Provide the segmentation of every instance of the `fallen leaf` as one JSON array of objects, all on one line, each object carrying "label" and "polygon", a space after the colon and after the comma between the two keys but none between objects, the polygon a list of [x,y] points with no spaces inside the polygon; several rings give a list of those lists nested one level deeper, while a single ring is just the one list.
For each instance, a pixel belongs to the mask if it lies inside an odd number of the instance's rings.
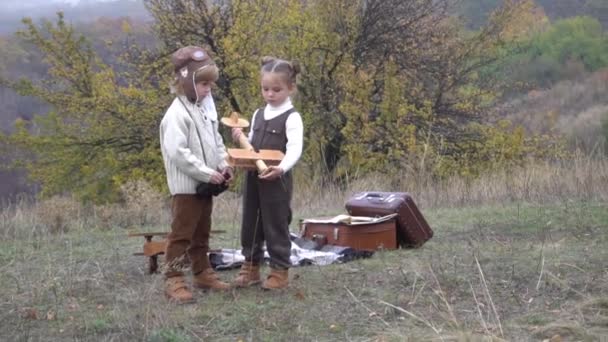
[{"label": "fallen leaf", "polygon": [[300,290],[299,290],[295,293],[295,297],[299,300],[304,300],[305,298],[305,297],[304,293]]},{"label": "fallen leaf", "polygon": [[24,308],[23,311],[23,318],[28,319],[37,320],[38,318],[38,313],[36,309],[34,308]]},{"label": "fallen leaf", "polygon": [[51,311],[48,311],[46,316],[49,321],[55,320],[56,316],[56,313],[54,311],[50,310]]}]

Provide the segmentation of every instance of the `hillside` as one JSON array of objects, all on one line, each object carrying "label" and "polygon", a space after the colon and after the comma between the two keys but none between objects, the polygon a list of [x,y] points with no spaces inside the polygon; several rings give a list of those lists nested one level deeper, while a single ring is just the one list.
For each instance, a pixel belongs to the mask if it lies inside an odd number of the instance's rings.
[{"label": "hillside", "polygon": [[[387,53],[395,54],[396,65],[388,65],[386,74],[379,74],[374,77],[387,78],[386,82],[375,81],[369,83],[365,92],[372,94],[369,101],[360,101],[343,94],[362,96],[350,89],[351,83],[341,78],[327,80],[328,75],[323,64],[306,53],[301,56],[309,59],[307,67],[312,70],[319,68],[318,72],[309,73],[310,77],[305,84],[309,89],[301,89],[300,94],[307,96],[307,107],[301,111],[312,118],[306,119],[310,126],[308,143],[327,144],[327,146],[308,148],[307,153],[314,153],[321,163],[325,164],[328,171],[337,171],[329,177],[351,177],[347,173],[356,169],[356,174],[360,172],[358,154],[348,149],[365,150],[365,145],[371,145],[367,151],[372,151],[373,158],[369,155],[365,156],[367,163],[361,172],[368,172],[364,168],[386,167],[380,165],[384,157],[374,161],[375,156],[388,155],[391,160],[391,167],[404,167],[412,169],[418,166],[435,167],[436,171],[448,173],[461,168],[468,168],[469,161],[460,163],[464,155],[475,158],[482,164],[496,155],[491,151],[488,156],[483,155],[490,150],[475,148],[475,144],[480,142],[460,144],[467,139],[485,139],[496,135],[488,131],[480,132],[478,126],[465,124],[472,122],[486,125],[490,121],[485,119],[492,110],[492,106],[498,107],[494,111],[509,119],[528,128],[528,132],[533,136],[538,133],[555,132],[570,135],[575,140],[580,136],[588,138],[587,145],[591,145],[600,140],[602,133],[600,129],[605,111],[606,104],[600,100],[604,93],[601,85],[581,94],[598,94],[584,97],[573,91],[572,101],[591,98],[591,102],[582,104],[586,107],[575,106],[567,109],[561,108],[564,89],[583,80],[586,75],[606,66],[606,55],[605,44],[607,37],[598,21],[587,17],[578,17],[571,20],[556,20],[566,15],[565,2],[545,3],[538,3],[544,6],[544,11],[554,22],[547,21],[541,10],[537,13],[541,15],[546,35],[534,36],[535,29],[530,32],[519,33],[522,25],[531,25],[529,21],[538,19],[535,12],[531,17],[527,7],[522,7],[521,17],[529,17],[509,24],[501,29],[518,31],[517,35],[531,33],[525,38],[530,40],[532,49],[523,51],[521,55],[513,56],[512,64],[514,72],[510,74],[500,69],[500,65],[491,65],[494,58],[501,59],[501,49],[511,50],[511,46],[500,46],[499,42],[484,41],[488,36],[477,31],[466,29],[453,19],[449,10],[438,14],[447,16],[446,25],[456,25],[455,35],[446,35],[444,31],[430,32],[436,29],[427,23],[421,22],[414,28],[432,36],[443,37],[451,42],[442,43],[436,39],[426,40],[436,45],[434,49],[418,48],[422,42],[415,42],[404,38],[403,44],[412,44],[411,50],[420,54],[414,58],[402,58],[400,51],[391,51],[402,45],[390,43],[405,37],[398,32],[384,41],[377,41],[374,37],[377,32],[363,28],[361,23],[353,22],[353,34],[344,37],[357,37],[357,34],[368,35],[369,41],[358,38],[350,44],[336,44],[336,49],[350,49],[358,44],[363,44],[362,47],[375,43],[379,49],[388,48]],[[108,67],[108,75],[120,75],[106,83],[114,90],[103,96],[113,97],[112,104],[125,99],[117,89],[121,88],[121,82],[127,74],[125,65],[114,64],[121,54],[126,52],[126,41],[139,43],[140,51],[148,52],[158,45],[166,47],[181,40],[180,35],[163,37],[161,30],[154,30],[143,6],[142,0],[136,1],[112,1],[108,2],[80,1],[74,6],[53,2],[37,7],[30,7],[26,13],[14,9],[2,11],[2,15],[18,17],[19,13],[30,15],[38,22],[41,17],[51,16],[56,9],[65,10],[68,27],[73,25],[75,33],[82,34],[90,41],[95,53],[103,62],[103,67],[86,64],[96,70]],[[219,34],[213,39],[220,39],[227,47],[244,50],[220,57],[223,61],[228,61],[235,56],[253,56],[249,59],[235,60],[229,69],[235,82],[219,82],[219,87],[234,87],[238,89],[223,89],[215,93],[221,106],[232,105],[240,101],[250,106],[257,94],[253,95],[255,89],[246,84],[242,75],[248,75],[253,66],[248,69],[236,70],[251,64],[257,51],[239,40],[247,30],[246,26],[237,26],[241,35],[231,32],[218,33],[205,27],[201,21],[199,13],[193,13],[191,20],[198,22],[197,29],[188,39],[193,41],[208,34]],[[57,82],[46,70],[50,67],[42,61],[42,55],[34,45],[28,44],[12,35],[8,34],[0,39],[0,56],[6,57],[0,60],[0,75],[14,80],[21,78],[32,81],[35,85],[44,82]],[[44,115],[47,111],[46,105],[33,99],[19,96],[9,89],[1,88],[0,95],[4,106],[0,111],[0,128],[4,132],[11,132],[16,119],[21,118],[28,121],[37,115]],[[467,15],[471,18],[478,14],[487,15],[500,1],[485,0],[480,2],[470,1],[464,3],[469,5]],[[167,93],[160,93],[161,87],[155,87],[154,91],[164,95],[147,96],[145,101],[134,101],[130,103],[142,105],[142,109],[137,110],[140,119],[143,109],[150,108],[154,99],[159,99]],[[504,151],[511,156],[521,156],[520,151],[530,151],[523,148],[519,149],[518,141],[505,139],[514,145],[492,150]],[[341,88],[335,92],[338,96],[327,96],[312,90],[320,84],[333,85]],[[357,116],[364,111],[368,111],[368,117],[374,121],[374,127],[358,127],[359,123]],[[106,123],[106,118],[114,118],[114,115],[107,116],[102,107],[86,113],[87,119],[91,114],[100,115],[100,123]],[[559,129],[545,117],[553,115],[554,112],[559,117],[576,117],[575,122],[566,118],[558,123]],[[403,136],[403,134],[413,134],[412,139],[404,139],[407,143],[397,140],[383,141],[381,135],[387,135],[392,137]],[[384,59],[373,57],[375,47],[366,57],[371,71],[373,63],[383,63]],[[355,67],[364,54],[355,53],[356,58],[350,59],[336,58],[341,63],[352,63]],[[163,8],[160,12],[167,23],[172,21],[175,12]],[[586,14],[592,5],[597,7],[595,2],[588,0],[584,5],[585,11],[571,11],[572,15]],[[478,71],[473,71],[465,66],[480,58],[482,62],[474,67],[488,63],[487,67],[480,67]],[[155,147],[153,141],[157,138],[155,128],[148,128],[146,132],[155,132],[143,140]],[[507,87],[512,87],[510,95],[516,100],[510,99],[507,104],[502,104],[504,91]],[[388,67],[399,67],[400,73],[394,82],[388,82],[392,76]],[[9,177],[0,174],[4,184],[23,183],[15,180],[13,174]],[[272,51],[283,49],[282,35],[278,35]],[[149,119],[144,121],[153,124],[162,108],[155,108]],[[331,125],[321,125],[318,117],[332,116]],[[244,93],[228,101],[221,96],[238,91]],[[379,113],[398,124],[388,123],[374,119]],[[435,121],[427,127],[429,114],[433,116],[444,116],[444,119]],[[337,69],[347,77],[353,76],[346,67]],[[528,73],[522,65],[538,70],[538,73]],[[377,94],[387,93],[385,103],[376,103],[383,98]],[[470,169],[460,171],[464,172],[478,173],[475,165]],[[77,109],[69,115],[83,115],[84,111]],[[371,136],[359,135],[354,132],[365,130]],[[539,102],[541,97],[543,102],[552,103],[546,109]],[[580,39],[587,36],[589,31],[594,33],[593,39]],[[52,51],[61,51],[63,47],[59,42]],[[522,74],[529,77],[517,79],[509,76]],[[401,129],[401,127],[408,127],[397,134],[389,129]],[[411,15],[411,11],[404,6],[404,16]],[[475,52],[471,56],[467,47],[469,43]],[[418,86],[404,86],[410,81],[418,83]],[[579,42],[575,48],[569,48],[573,40]],[[132,73],[133,80],[127,82],[138,81],[137,77],[138,73]],[[441,84],[450,80],[455,80],[449,86]],[[493,141],[502,145],[502,137]],[[365,80],[366,74],[354,75]],[[119,170],[129,170],[132,168],[120,166]],[[140,128],[133,124],[134,131],[140,132]],[[378,1],[378,6],[385,6],[386,2]],[[311,43],[318,44],[319,39],[311,39]],[[474,46],[485,46],[477,52]],[[340,154],[347,155],[339,163]],[[321,1],[319,7],[330,5]],[[176,32],[170,30],[164,33],[172,35]],[[99,168],[103,168],[110,164],[104,162]],[[580,34],[578,27],[582,27],[586,29]],[[425,141],[435,145],[430,149]],[[235,26],[223,25],[224,30]],[[431,158],[426,153],[438,154]],[[593,122],[593,126],[587,130],[588,124]],[[84,182],[90,184],[100,180],[96,180]],[[432,104],[428,109],[422,104]],[[158,172],[159,167],[153,167],[154,172]],[[317,115],[320,111],[327,111],[322,115]],[[123,157],[119,152],[112,155]],[[413,32],[411,37],[420,37]],[[412,72],[421,73],[412,77]],[[551,91],[553,86],[560,91]],[[63,176],[52,179],[67,179]],[[162,51],[163,55],[167,55],[169,51]],[[136,136],[130,133],[125,135],[131,137]],[[426,57],[427,53],[437,55]],[[522,90],[529,93],[522,96]],[[475,39],[480,39],[479,44],[475,43]],[[450,58],[455,58],[454,62],[449,62]],[[425,90],[412,90],[418,87]],[[137,165],[150,165],[145,162]],[[191,22],[181,20],[182,24]],[[415,0],[410,4],[419,4]],[[357,80],[354,84],[358,84],[362,80]],[[62,111],[59,115],[68,115]],[[315,129],[314,125],[318,125],[320,129]],[[318,134],[323,136],[310,138]],[[379,26],[378,30],[387,29]],[[505,52],[507,58],[512,56]],[[76,91],[69,94],[80,94]],[[600,9],[594,13],[602,13]],[[328,30],[336,29],[328,26]],[[79,73],[79,77],[87,76]],[[539,91],[541,85],[545,89]],[[392,117],[393,112],[399,114]],[[228,24],[233,21],[226,19]],[[567,69],[568,73],[560,72]],[[453,124],[458,121],[463,121],[458,124]],[[325,137],[330,137],[326,143]],[[514,152],[508,149],[514,147]],[[29,4],[32,0],[24,1]],[[556,39],[564,37],[568,39]],[[118,108],[130,108],[126,106]],[[463,54],[454,53],[459,51]],[[39,28],[44,31],[44,27]]]},{"label": "hillside", "polygon": [[[604,28],[608,28],[608,2],[604,0],[533,0],[537,5],[541,6],[544,11],[551,20],[555,20],[578,16],[590,16],[596,18],[603,24]],[[489,14],[501,4],[503,0],[463,0],[460,4],[458,12],[461,14],[471,27],[475,28],[481,26],[486,20]]]},{"label": "hillside", "polygon": [[15,2],[0,4],[0,35],[6,35],[22,28],[21,21],[22,17],[29,17],[35,20],[54,17],[56,12],[63,11],[67,19],[72,23],[87,22],[93,21],[101,17],[128,17],[138,20],[147,20],[151,19],[141,0],[93,1],[95,0],[84,1],[80,1],[76,4],[72,5],[66,2],[50,1],[30,1]]},{"label": "hillside", "polygon": [[571,146],[581,147],[588,151],[605,145],[602,123],[608,119],[608,68],[573,80],[564,80],[545,90],[533,90],[526,94],[502,104],[495,109],[498,115],[526,128],[531,134],[561,134],[565,136]]}]

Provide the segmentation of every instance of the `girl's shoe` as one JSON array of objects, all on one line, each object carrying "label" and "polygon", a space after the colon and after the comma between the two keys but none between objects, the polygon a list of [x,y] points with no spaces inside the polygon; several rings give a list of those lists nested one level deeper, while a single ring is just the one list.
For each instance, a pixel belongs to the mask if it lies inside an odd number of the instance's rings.
[{"label": "girl's shoe", "polygon": [[289,282],[288,277],[288,269],[279,269],[271,268],[271,271],[262,285],[262,289],[270,290],[286,288]]},{"label": "girl's shoe", "polygon": [[246,261],[242,265],[237,276],[233,282],[234,286],[239,287],[248,287],[257,284],[261,282],[260,273],[260,265],[255,265],[251,262]]}]

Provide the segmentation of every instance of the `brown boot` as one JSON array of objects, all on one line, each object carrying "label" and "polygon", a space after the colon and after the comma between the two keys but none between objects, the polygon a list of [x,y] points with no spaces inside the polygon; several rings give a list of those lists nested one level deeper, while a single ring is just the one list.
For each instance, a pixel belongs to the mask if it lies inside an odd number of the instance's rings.
[{"label": "brown boot", "polygon": [[288,269],[279,269],[271,268],[271,271],[267,278],[262,285],[262,289],[270,290],[286,288],[288,285],[289,280],[288,279]]},{"label": "brown boot", "polygon": [[260,265],[255,265],[251,262],[246,261],[242,265],[240,270],[237,276],[233,282],[236,287],[248,287],[257,284],[261,282],[260,273]]},{"label": "brown boot", "polygon": [[175,277],[170,277],[165,280],[165,295],[169,300],[178,304],[184,304],[194,302],[193,295],[187,285],[183,276],[173,276]]},{"label": "brown boot", "polygon": [[218,290],[226,290],[230,288],[229,284],[220,280],[216,272],[212,268],[208,268],[203,271],[193,276],[193,282],[196,287],[205,289]]}]

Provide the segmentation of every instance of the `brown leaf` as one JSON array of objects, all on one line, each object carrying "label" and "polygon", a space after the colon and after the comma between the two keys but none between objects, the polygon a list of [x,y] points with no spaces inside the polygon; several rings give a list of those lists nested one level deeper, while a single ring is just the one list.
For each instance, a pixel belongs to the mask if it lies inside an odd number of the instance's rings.
[{"label": "brown leaf", "polygon": [[22,317],[26,319],[38,320],[38,313],[36,309],[34,308],[23,308],[22,311]]}]

